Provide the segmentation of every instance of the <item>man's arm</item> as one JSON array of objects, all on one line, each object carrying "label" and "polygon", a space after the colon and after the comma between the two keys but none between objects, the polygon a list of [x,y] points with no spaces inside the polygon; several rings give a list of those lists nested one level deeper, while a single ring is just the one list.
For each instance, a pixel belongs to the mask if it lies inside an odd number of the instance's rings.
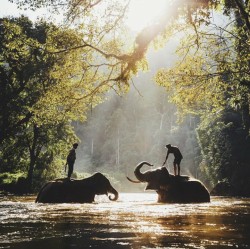
[{"label": "man's arm", "polygon": [[76,157],[76,154],[74,149],[71,149],[67,157],[67,162],[69,161],[72,162],[70,161],[75,161]]},{"label": "man's arm", "polygon": [[170,152],[168,152],[165,160],[162,166],[164,166],[167,161],[169,153]]}]

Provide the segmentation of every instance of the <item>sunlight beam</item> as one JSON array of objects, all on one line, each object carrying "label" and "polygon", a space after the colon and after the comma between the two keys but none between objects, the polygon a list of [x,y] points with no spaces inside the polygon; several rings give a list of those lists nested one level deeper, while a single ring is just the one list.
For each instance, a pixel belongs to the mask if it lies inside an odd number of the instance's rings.
[{"label": "sunlight beam", "polygon": [[167,5],[168,3],[169,5],[169,1],[165,0],[131,0],[131,1],[128,14],[127,24],[132,31],[139,31],[156,21],[158,17],[162,15],[166,9]]}]

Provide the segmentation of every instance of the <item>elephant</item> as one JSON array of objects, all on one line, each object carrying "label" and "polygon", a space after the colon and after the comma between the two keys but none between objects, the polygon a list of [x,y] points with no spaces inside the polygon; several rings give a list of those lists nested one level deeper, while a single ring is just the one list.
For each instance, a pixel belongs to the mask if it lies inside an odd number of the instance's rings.
[{"label": "elephant", "polygon": [[149,170],[143,173],[141,171],[142,165],[154,166],[146,161],[143,161],[136,166],[134,173],[138,181],[132,180],[127,177],[128,180],[136,183],[143,182],[147,182],[146,190],[150,189],[156,191],[158,195],[158,203],[195,203],[210,202],[210,195],[206,187],[199,180],[190,178],[189,176],[175,176],[169,173],[166,167],[158,168],[154,170]]},{"label": "elephant", "polygon": [[35,202],[44,203],[91,203],[94,201],[95,195],[101,195],[110,193],[115,196],[109,196],[110,201],[116,201],[118,198],[118,193],[112,186],[107,178],[102,174],[98,172],[87,178],[82,179],[78,180],[71,180],[67,178],[63,179],[59,179],[46,183],[40,190],[38,194]]}]

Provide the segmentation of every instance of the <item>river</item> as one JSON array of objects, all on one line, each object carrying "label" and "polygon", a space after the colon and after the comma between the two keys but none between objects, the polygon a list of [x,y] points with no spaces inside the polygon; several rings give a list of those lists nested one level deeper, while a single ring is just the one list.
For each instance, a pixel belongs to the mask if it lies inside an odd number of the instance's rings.
[{"label": "river", "polygon": [[0,202],[0,248],[31,249],[51,249],[86,248],[171,248],[197,248],[201,249],[206,248],[250,248],[250,198],[232,198],[212,197],[211,203],[195,204],[156,204],[157,197],[155,193],[121,193],[117,202],[110,202],[106,196],[97,196],[94,204],[40,204],[34,203],[35,197],[1,197]]}]

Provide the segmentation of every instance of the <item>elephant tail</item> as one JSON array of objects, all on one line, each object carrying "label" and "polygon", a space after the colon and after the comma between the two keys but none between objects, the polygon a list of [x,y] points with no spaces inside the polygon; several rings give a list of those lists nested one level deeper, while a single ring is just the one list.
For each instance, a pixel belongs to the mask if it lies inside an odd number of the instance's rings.
[{"label": "elephant tail", "polygon": [[128,177],[128,176],[126,177],[130,182],[137,183],[141,183],[141,181],[133,180]]}]

